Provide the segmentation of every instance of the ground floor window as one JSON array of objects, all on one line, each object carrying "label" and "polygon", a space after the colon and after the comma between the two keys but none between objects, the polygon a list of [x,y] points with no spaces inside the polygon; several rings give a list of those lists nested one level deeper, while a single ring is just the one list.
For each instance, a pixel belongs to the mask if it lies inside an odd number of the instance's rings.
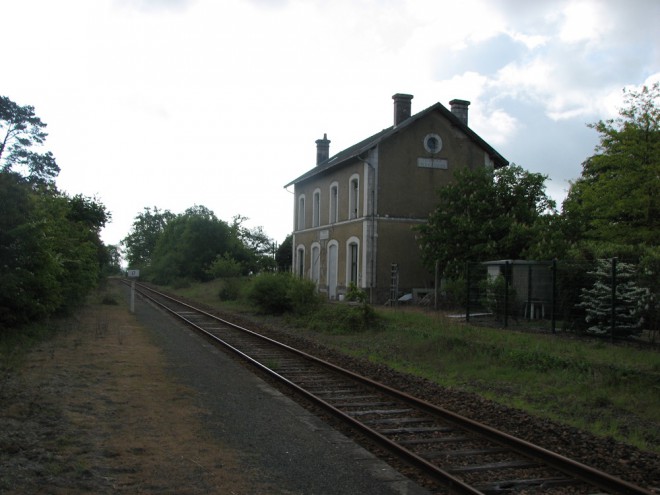
[{"label": "ground floor window", "polygon": [[297,270],[296,272],[299,277],[304,277],[305,257],[305,251],[303,247],[299,247],[297,250]]},{"label": "ground floor window", "polygon": [[354,242],[349,244],[349,279],[349,283],[358,284],[358,244]]},{"label": "ground floor window", "polygon": [[312,246],[311,253],[312,257],[311,262],[311,275],[312,281],[316,284],[318,284],[320,280],[320,245],[316,244]]}]

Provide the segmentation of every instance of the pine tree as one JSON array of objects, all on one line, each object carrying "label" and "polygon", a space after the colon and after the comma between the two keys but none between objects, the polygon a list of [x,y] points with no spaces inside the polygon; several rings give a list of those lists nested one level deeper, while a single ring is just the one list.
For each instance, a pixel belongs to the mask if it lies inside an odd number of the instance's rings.
[{"label": "pine tree", "polygon": [[[634,265],[613,260],[597,260],[594,270],[588,273],[596,279],[593,285],[590,289],[585,288],[581,289],[581,301],[577,306],[586,309],[586,322],[590,325],[587,330],[590,334],[607,335],[612,331],[612,288],[613,278],[615,285],[614,328],[615,336],[627,336],[641,332],[643,320],[641,315],[649,296],[648,289],[638,287],[635,282],[635,269]],[[616,270],[614,278],[613,276],[612,270]]]}]

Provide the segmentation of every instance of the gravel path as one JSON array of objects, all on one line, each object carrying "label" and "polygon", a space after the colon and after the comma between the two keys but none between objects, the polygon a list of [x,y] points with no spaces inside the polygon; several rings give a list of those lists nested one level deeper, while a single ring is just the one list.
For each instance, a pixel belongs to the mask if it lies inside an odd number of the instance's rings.
[{"label": "gravel path", "polygon": [[0,376],[0,494],[104,494],[125,493],[194,495],[209,494],[400,494],[421,495],[427,492],[330,427],[189,330],[143,301],[136,301],[136,315],[129,315],[126,306],[98,306],[88,309],[77,319],[64,323],[58,335],[29,354],[18,371]]},{"label": "gravel path", "polygon": [[208,434],[241,453],[241,461],[249,466],[261,481],[270,485],[274,493],[383,495],[390,494],[422,494],[426,492],[341,434],[277,391],[200,337],[145,304],[140,304],[136,310],[137,318],[143,325],[159,329],[151,335],[155,344],[163,350],[167,359],[169,372],[179,381],[194,390],[196,403],[204,412],[203,423]]}]

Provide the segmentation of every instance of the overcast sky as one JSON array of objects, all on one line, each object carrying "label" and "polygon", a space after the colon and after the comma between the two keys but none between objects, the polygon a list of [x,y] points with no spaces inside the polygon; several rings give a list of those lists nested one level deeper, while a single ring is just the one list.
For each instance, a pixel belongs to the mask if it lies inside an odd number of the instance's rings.
[{"label": "overcast sky", "polygon": [[148,206],[179,213],[194,205],[204,205],[228,223],[237,213],[249,219],[247,226],[260,226],[279,244],[292,229],[293,197],[283,186],[316,165],[316,140],[328,134],[331,155],[393,124],[393,93],[413,93],[412,113],[456,98],[470,100],[469,126],[509,160],[531,171],[548,174],[547,191],[561,203],[570,181],[579,177],[582,162],[593,153],[598,135],[585,124],[616,116],[624,87],[637,87],[660,80],[660,0],[531,1],[517,0],[0,0],[3,45],[0,72],[0,93],[21,105],[34,105],[37,115],[48,124],[47,149],[53,152],[62,170],[56,184],[67,193],[98,197],[114,218],[103,232],[104,243],[116,244],[129,233],[134,217]]}]

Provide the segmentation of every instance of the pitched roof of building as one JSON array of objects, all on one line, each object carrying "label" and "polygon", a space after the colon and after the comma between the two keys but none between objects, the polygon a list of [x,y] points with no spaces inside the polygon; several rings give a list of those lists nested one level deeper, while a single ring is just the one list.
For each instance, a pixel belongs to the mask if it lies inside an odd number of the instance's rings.
[{"label": "pitched roof of building", "polygon": [[285,188],[345,163],[377,145],[394,134],[399,132],[430,113],[437,110],[446,118],[480,146],[490,155],[494,162],[496,168],[507,166],[509,162],[461,120],[439,102],[411,116],[399,124],[385,129],[345,149],[323,161],[307,172],[285,185]]}]

